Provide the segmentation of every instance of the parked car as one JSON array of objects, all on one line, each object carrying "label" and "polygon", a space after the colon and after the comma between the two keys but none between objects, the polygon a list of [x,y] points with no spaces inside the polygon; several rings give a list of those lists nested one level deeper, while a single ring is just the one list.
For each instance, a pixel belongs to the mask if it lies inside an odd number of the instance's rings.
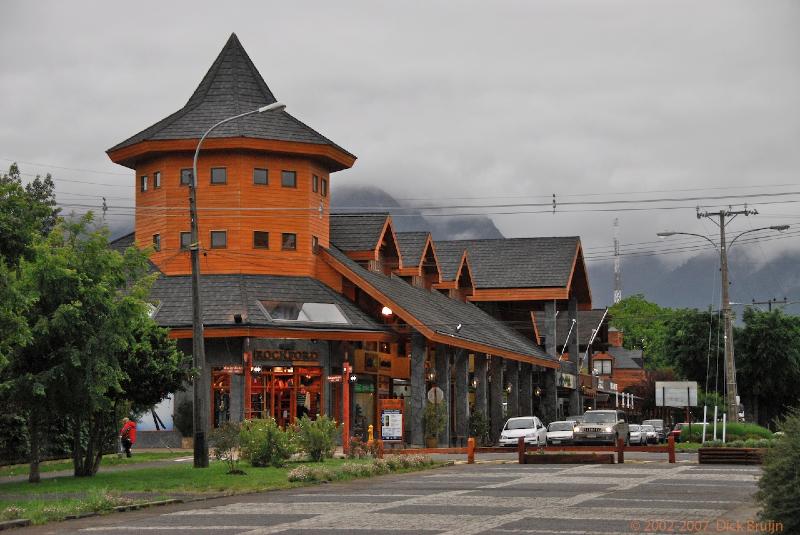
[{"label": "parked car", "polygon": [[548,445],[553,445],[570,444],[573,440],[574,425],[578,422],[572,421],[556,421],[550,423],[547,429],[546,438]]},{"label": "parked car", "polygon": [[568,416],[563,420],[566,421],[573,421],[577,423],[579,423],[583,421],[584,416],[582,415],[570,415],[572,416]]},{"label": "parked car", "polygon": [[663,419],[649,419],[643,421],[641,425],[652,425],[655,429],[658,434],[658,441],[662,443],[666,442],[666,438],[668,433],[668,429],[664,423]]},{"label": "parked car", "polygon": [[673,436],[676,443],[681,441],[681,432],[683,428],[686,428],[688,431],[689,423],[676,423],[672,430],[668,436]]},{"label": "parked car", "polygon": [[645,440],[645,444],[654,443],[652,444],[657,444],[659,440],[657,430],[651,425],[640,425],[641,432],[644,436]]},{"label": "parked car", "polygon": [[582,422],[578,423],[574,429],[573,439],[576,444],[582,444],[601,443],[613,445],[621,438],[627,443],[630,443],[629,428],[624,412],[616,410],[590,410],[585,413]]},{"label": "parked car", "polygon": [[499,443],[502,446],[516,446],[518,442],[518,437],[525,437],[525,444],[545,445],[547,440],[547,430],[538,417],[533,416],[511,418],[507,420],[501,432]]},{"label": "parked car", "polygon": [[630,444],[641,445],[647,445],[647,441],[646,432],[643,432],[640,425],[630,424],[629,426]]}]

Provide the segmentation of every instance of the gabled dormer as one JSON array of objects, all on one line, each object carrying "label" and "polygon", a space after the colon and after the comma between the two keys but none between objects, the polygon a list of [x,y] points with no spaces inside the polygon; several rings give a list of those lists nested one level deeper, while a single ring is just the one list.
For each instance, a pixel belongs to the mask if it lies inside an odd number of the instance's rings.
[{"label": "gabled dormer", "polygon": [[356,214],[335,214],[330,217],[331,244],[343,252],[349,257],[371,271],[381,272],[387,275],[404,267],[390,215],[386,213],[358,213]]},{"label": "gabled dormer", "polygon": [[450,297],[462,301],[466,301],[475,291],[474,280],[467,251],[465,249],[459,261],[455,272],[450,280],[444,280],[432,286],[446,294]]},{"label": "gabled dormer", "polygon": [[402,277],[414,286],[429,289],[441,280],[441,273],[432,238],[429,232],[401,232],[396,234],[404,267],[395,271],[396,274]]}]

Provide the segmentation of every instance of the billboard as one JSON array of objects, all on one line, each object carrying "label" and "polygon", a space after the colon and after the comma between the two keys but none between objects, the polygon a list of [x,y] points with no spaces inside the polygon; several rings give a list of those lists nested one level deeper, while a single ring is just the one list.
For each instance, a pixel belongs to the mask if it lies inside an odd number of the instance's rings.
[{"label": "billboard", "polygon": [[664,381],[657,381],[655,384],[655,396],[656,406],[678,407],[697,406],[698,402],[697,398],[698,394],[697,382],[691,381],[668,382]]}]

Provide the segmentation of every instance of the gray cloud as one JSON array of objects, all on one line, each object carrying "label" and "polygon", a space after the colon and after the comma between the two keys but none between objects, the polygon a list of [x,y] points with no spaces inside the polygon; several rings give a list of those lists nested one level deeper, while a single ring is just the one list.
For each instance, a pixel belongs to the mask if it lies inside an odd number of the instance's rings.
[{"label": "gray cloud", "polygon": [[[131,197],[133,180],[106,159],[104,150],[183,105],[230,34],[235,31],[275,93],[294,114],[360,157],[354,169],[334,175],[335,183],[374,184],[401,198],[427,198],[444,202],[457,195],[495,202],[544,201],[554,192],[565,201],[570,194],[795,183],[800,165],[800,4],[789,1],[638,2],[630,1],[472,2],[325,2],[285,3],[139,2],[131,4],[4,1],[0,6],[4,29],[0,37],[0,148],[0,157],[109,172],[107,176],[54,169],[57,177],[129,184],[115,188],[63,183],[59,190],[65,193]],[[587,247],[610,245],[613,217],[621,217],[623,242],[651,241],[656,231],[669,228],[712,233],[688,211],[496,216],[496,224],[507,235],[581,234]],[[774,224],[798,211],[793,204],[763,206],[755,225]],[[798,246],[794,239],[764,243],[767,253]],[[25,172],[47,171],[44,167],[23,165]],[[743,231],[752,223],[735,223]]]}]

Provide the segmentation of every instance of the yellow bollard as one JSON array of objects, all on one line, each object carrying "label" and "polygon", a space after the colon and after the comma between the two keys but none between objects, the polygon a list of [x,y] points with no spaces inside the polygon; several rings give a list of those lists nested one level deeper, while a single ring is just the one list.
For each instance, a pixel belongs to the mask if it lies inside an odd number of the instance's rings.
[{"label": "yellow bollard", "polygon": [[373,425],[369,425],[368,428],[368,444],[372,444],[374,440],[373,433]]}]

